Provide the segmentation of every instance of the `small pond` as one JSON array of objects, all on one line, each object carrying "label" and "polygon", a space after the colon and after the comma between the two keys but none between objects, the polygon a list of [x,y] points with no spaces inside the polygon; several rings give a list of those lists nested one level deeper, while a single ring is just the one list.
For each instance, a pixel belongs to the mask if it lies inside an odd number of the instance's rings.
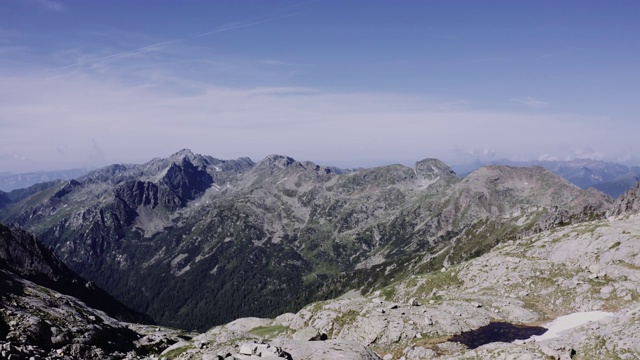
[{"label": "small pond", "polygon": [[548,329],[543,327],[537,326],[516,325],[504,322],[491,322],[490,324],[472,331],[468,331],[450,338],[449,341],[462,343],[470,349],[474,349],[483,345],[495,342],[505,342],[509,343],[518,340],[524,340],[530,338],[531,336],[544,334]]}]

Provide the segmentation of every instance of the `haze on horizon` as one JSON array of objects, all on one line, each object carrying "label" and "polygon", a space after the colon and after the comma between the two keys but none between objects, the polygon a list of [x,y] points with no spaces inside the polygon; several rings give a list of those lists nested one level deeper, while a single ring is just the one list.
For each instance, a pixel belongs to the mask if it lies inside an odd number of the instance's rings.
[{"label": "haze on horizon", "polygon": [[640,3],[633,1],[483,1],[267,1],[187,1],[175,2],[48,0],[9,0],[0,2],[0,172],[21,172],[144,162],[169,155],[183,148],[224,159],[248,156],[257,161],[272,152],[327,165],[351,167],[410,162],[433,156],[453,165],[503,158],[515,160],[590,158],[640,165],[639,135],[640,39]]}]

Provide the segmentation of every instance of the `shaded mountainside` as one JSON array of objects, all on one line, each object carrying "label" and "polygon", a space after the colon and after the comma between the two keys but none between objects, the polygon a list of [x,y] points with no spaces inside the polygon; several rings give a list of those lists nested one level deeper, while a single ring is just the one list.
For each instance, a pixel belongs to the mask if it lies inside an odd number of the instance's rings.
[{"label": "shaded mountainside", "polygon": [[183,328],[205,329],[241,316],[268,316],[301,307],[312,300],[328,297],[350,287],[374,288],[383,285],[391,274],[414,271],[455,263],[484,253],[503,239],[510,239],[603,215],[612,199],[594,190],[582,190],[541,167],[519,168],[504,166],[483,167],[461,180],[447,165],[436,159],[425,159],[411,167],[396,165],[349,171],[298,161],[287,156],[271,155],[256,164],[249,159],[221,160],[184,150],[166,159],[155,159],[143,165],[114,165],[95,171],[75,181],[53,184],[9,198],[10,203],[0,210],[0,220],[32,231],[74,270],[98,284],[127,305],[150,315],[160,323]]},{"label": "shaded mountainside", "polygon": [[156,355],[174,343],[190,338],[193,334],[171,329],[162,329],[155,325],[133,324],[121,322],[121,320],[141,322],[148,321],[148,317],[130,310],[99,288],[75,274],[31,234],[0,225],[0,346],[2,359],[148,359],[158,359]]},{"label": "shaded mountainside", "polygon": [[634,187],[634,186],[640,179],[640,169],[638,171],[621,176],[611,181],[597,184],[593,185],[594,188],[600,191],[613,197],[613,198],[617,198],[624,194],[628,190]]},{"label": "shaded mountainside", "polygon": [[148,322],[152,320],[146,316],[129,309],[119,302],[111,297],[108,293],[77,275],[66,266],[57,257],[32,235],[22,230],[12,229],[0,224],[0,269],[5,270],[37,284],[80,299],[89,305],[121,320],[141,322]]}]

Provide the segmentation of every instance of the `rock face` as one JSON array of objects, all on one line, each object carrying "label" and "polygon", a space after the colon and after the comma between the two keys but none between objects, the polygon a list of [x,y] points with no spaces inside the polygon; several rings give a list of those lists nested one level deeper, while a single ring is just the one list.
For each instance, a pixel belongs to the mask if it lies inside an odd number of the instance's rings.
[{"label": "rock face", "polygon": [[607,210],[611,199],[595,191],[585,191],[541,168],[483,167],[461,180],[444,162],[427,158],[410,167],[397,165],[347,171],[272,154],[255,165],[250,159],[221,160],[183,150],[165,159],[155,159],[143,165],[114,165],[94,171],[76,181],[52,183],[8,195],[8,203],[0,211],[0,221],[28,229],[42,239],[70,268],[99,285],[130,307],[148,314],[163,325],[202,330],[244,316],[270,316],[297,309],[314,300],[331,297],[354,287],[372,289],[383,285],[396,275],[409,271],[425,271],[455,264],[485,253],[501,241],[600,216]]},{"label": "rock face", "polygon": [[640,182],[638,182],[635,187],[632,188],[627,191],[619,198],[615,202],[612,208],[608,213],[608,215],[615,216],[626,214],[637,214],[640,210]]}]

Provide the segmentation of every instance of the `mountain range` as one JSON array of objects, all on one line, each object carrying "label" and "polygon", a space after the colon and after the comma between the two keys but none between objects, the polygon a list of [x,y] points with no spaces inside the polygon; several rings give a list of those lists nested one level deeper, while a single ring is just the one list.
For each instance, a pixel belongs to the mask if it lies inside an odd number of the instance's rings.
[{"label": "mountain range", "polygon": [[[168,359],[237,359],[260,358],[283,359],[369,359],[566,358],[585,359],[634,358],[640,345],[635,336],[640,329],[637,305],[640,282],[637,229],[640,210],[640,182],[615,200],[592,188],[583,190],[542,167],[485,166],[461,178],[438,159],[425,159],[410,167],[399,165],[345,171],[274,154],[255,164],[251,159],[221,160],[183,150],[165,159],[155,159],[143,165],[115,165],[96,170],[76,180],[55,181],[0,194],[0,219],[12,228],[0,225],[0,346],[2,358],[142,359],[164,357]],[[553,322],[567,323],[561,315],[591,317],[597,324],[573,327],[555,336]],[[165,325],[198,329],[197,333],[148,324],[154,320]],[[28,228],[35,236],[16,227]]]},{"label": "mountain range", "polygon": [[478,169],[461,179],[445,164],[435,159],[420,160],[412,167],[400,165],[345,171],[274,154],[257,163],[247,158],[221,160],[183,150],[165,159],[155,159],[141,165],[113,165],[92,172],[76,180],[50,182],[0,195],[3,207],[0,211],[0,222],[31,231],[57,254],[73,271],[94,282],[135,311],[145,313],[161,324],[201,331],[242,316],[269,316],[299,308],[312,301],[329,298],[349,288],[360,287],[369,291],[379,288],[397,274],[435,269],[483,254],[503,239],[513,239],[554,227],[604,216],[613,199],[595,190],[583,190],[541,167],[521,168],[494,165]]}]

